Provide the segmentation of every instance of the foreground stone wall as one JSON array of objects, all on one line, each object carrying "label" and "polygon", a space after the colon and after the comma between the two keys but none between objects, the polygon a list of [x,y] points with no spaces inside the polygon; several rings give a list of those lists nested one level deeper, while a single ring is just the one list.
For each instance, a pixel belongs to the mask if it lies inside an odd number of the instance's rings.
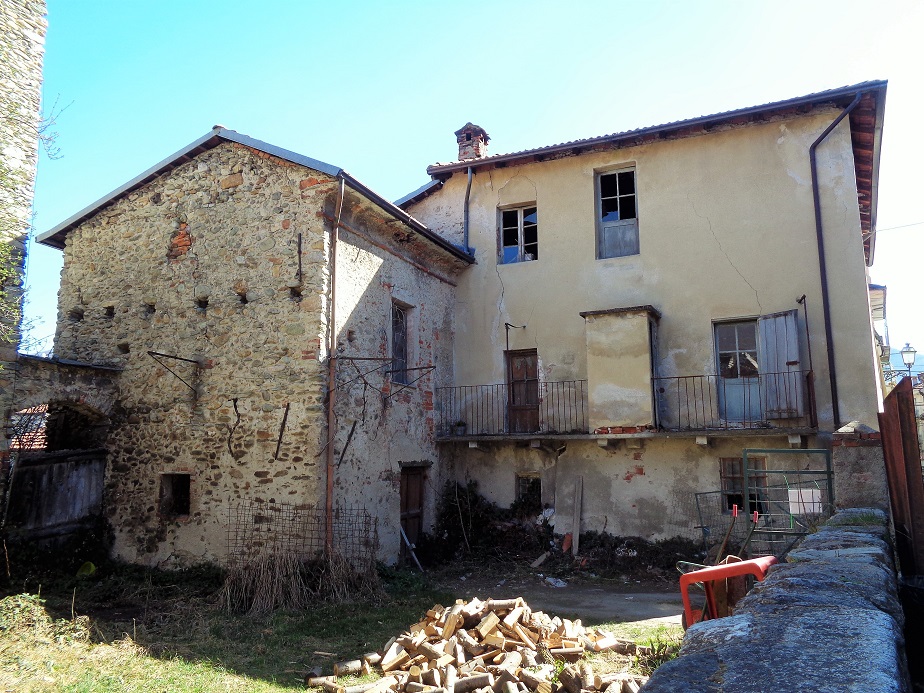
[{"label": "foreground stone wall", "polygon": [[838,512],[818,533],[811,535],[779,565],[740,602],[734,616],[700,623],[689,628],[679,657],[659,668],[644,688],[645,693],[669,693],[726,691],[740,693],[778,693],[782,691],[812,691],[816,693],[840,693],[846,691],[909,692],[903,633],[904,618],[898,598],[896,578],[885,513],[875,509],[854,509]]}]

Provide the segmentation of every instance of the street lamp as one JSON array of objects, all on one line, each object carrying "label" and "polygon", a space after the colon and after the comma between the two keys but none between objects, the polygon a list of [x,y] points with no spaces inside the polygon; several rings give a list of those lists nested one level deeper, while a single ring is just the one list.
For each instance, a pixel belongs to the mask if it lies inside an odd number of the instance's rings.
[{"label": "street lamp", "polygon": [[909,378],[910,376],[912,367],[915,363],[916,351],[908,342],[900,351],[903,363],[908,370]]}]

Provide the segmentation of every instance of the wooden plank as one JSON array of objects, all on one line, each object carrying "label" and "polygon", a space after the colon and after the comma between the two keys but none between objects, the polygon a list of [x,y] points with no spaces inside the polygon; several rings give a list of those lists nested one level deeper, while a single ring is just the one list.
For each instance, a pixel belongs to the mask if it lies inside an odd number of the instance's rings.
[{"label": "wooden plank", "polygon": [[575,481],[574,498],[574,504],[572,516],[572,555],[575,556],[579,555],[579,543],[583,494],[583,476],[578,476]]}]

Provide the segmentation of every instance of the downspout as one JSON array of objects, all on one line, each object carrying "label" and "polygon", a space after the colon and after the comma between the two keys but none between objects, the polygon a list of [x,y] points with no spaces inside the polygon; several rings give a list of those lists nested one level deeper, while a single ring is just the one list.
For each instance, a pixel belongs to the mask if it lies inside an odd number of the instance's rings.
[{"label": "downspout", "polygon": [[832,401],[832,411],[835,431],[840,425],[840,412],[839,407],[833,333],[831,322],[830,307],[823,234],[823,230],[817,169],[816,150],[821,143],[846,116],[850,114],[859,103],[864,93],[857,94],[853,100],[810,146],[810,159],[817,245],[820,272],[821,292],[830,386]]},{"label": "downspout", "polygon": [[336,267],[337,249],[345,189],[345,179],[340,177],[336,208],[336,214],[331,236],[330,268],[330,294],[328,359],[327,390],[327,432],[326,455],[325,538],[326,555],[330,556],[333,549],[333,517],[334,461],[334,441],[336,430],[335,405],[336,379]]},{"label": "downspout", "polygon": [[464,201],[463,218],[463,241],[464,251],[470,254],[469,241],[469,208],[470,194],[473,178],[473,170],[471,166],[469,166],[467,172],[467,184]]}]

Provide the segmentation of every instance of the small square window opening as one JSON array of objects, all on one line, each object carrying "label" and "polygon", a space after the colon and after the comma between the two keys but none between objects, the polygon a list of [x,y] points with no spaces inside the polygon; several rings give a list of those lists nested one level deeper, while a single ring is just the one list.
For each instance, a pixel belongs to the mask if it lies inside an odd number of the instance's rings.
[{"label": "small square window opening", "polygon": [[175,473],[161,474],[159,505],[160,515],[164,517],[175,517],[186,516],[190,515],[191,483],[190,474]]}]

